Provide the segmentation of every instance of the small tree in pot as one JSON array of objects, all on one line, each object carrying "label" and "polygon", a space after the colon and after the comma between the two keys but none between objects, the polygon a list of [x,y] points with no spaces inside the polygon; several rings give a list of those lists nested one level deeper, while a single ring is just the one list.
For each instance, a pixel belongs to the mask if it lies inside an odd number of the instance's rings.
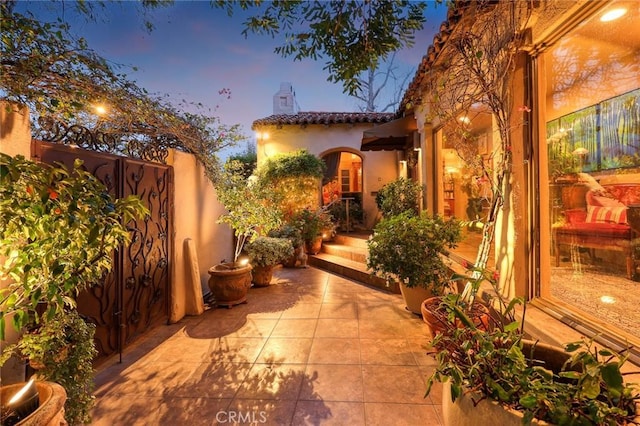
[{"label": "small tree in pot", "polygon": [[449,287],[450,271],[443,256],[447,254],[449,249],[454,248],[461,238],[461,230],[458,221],[454,219],[445,220],[441,215],[431,215],[425,212],[417,216],[411,211],[406,211],[400,214],[382,219],[374,229],[374,233],[368,241],[369,256],[366,264],[374,273],[382,275],[389,281],[397,281],[405,295],[405,291],[418,288],[424,290],[416,301],[404,299],[408,309],[416,314],[420,314],[420,306],[423,300],[430,296],[443,294]]},{"label": "small tree in pot", "polygon": [[233,262],[223,262],[212,267],[208,271],[210,275],[209,286],[215,298],[217,304],[229,307],[246,302],[246,296],[251,284],[251,266],[247,259],[242,262],[238,260],[245,244],[254,240],[260,235],[265,235],[272,230],[278,228],[281,223],[281,212],[273,206],[278,204],[274,198],[277,194],[269,183],[252,177],[247,178],[244,173],[244,168],[240,162],[233,160],[226,163],[216,188],[218,198],[228,211],[218,218],[218,223],[226,223],[233,229],[236,239]]}]

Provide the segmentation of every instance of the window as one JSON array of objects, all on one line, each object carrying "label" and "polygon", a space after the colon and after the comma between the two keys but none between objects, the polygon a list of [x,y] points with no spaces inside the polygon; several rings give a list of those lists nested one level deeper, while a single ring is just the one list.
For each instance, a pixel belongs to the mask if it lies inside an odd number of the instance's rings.
[{"label": "window", "polygon": [[[551,236],[549,280],[542,283],[543,293],[598,321],[615,327],[628,335],[640,338],[640,294],[638,290],[640,249],[638,242],[640,228],[634,225],[635,214],[633,204],[640,204],[640,34],[637,27],[640,17],[636,2],[620,1],[612,3],[562,38],[543,54],[545,90],[544,120],[547,128],[543,147],[547,157],[546,165],[549,189],[549,206],[541,206],[549,211],[548,227]],[[602,21],[601,16],[614,8],[626,8],[626,13],[614,21]]]}]

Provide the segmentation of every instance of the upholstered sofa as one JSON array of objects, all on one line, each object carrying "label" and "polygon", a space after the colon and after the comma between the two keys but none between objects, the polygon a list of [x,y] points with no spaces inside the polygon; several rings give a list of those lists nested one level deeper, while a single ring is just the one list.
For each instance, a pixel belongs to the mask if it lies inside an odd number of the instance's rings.
[{"label": "upholstered sofa", "polygon": [[595,249],[604,250],[613,250],[623,252],[626,259],[626,270],[627,278],[632,279],[634,271],[634,250],[638,236],[629,224],[628,217],[628,205],[640,204],[640,183],[625,183],[623,184],[593,185],[586,185],[580,195],[584,194],[584,202],[564,210],[565,221],[562,225],[554,227],[552,232],[556,265],[560,264],[560,246],[565,245],[590,249],[590,254],[593,261]]}]

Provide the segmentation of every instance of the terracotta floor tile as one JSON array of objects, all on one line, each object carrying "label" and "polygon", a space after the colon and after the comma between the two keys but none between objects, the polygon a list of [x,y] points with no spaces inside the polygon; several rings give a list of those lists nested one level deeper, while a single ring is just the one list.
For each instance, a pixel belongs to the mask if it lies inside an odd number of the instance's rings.
[{"label": "terracotta floor tile", "polygon": [[443,424],[433,405],[378,403],[365,403],[365,417],[367,425],[383,425],[406,426],[413,426],[417,425],[426,426],[439,426]]},{"label": "terracotta floor tile", "polygon": [[310,379],[303,385],[300,394],[299,400],[341,401],[363,402],[363,394],[362,373],[360,365],[308,364],[306,371],[306,377]]},{"label": "terracotta floor tile", "polygon": [[297,364],[255,364],[249,372],[242,383],[236,394],[236,399],[276,400],[280,401],[287,400],[297,400],[299,396],[301,385],[307,378],[305,374],[305,365]]},{"label": "terracotta floor tile", "polygon": [[311,364],[360,364],[360,349],[359,340],[355,338],[314,338],[308,362]]},{"label": "terracotta floor tile", "polygon": [[319,318],[348,319],[354,319],[358,318],[358,310],[357,303],[350,300],[340,300],[340,301],[329,303],[330,302],[323,303],[319,314]]},{"label": "terracotta floor tile", "polygon": [[235,399],[230,404],[226,412],[226,419],[220,416],[216,423],[209,423],[222,425],[226,424],[233,425],[259,425],[274,426],[291,425],[292,420],[296,405],[296,401],[273,400]]},{"label": "terracotta floor tile", "polygon": [[391,366],[363,365],[364,402],[371,402],[407,403],[412,404],[424,404],[431,401],[424,399],[424,394],[426,390],[426,380],[423,373],[418,367],[402,366]]},{"label": "terracotta floor tile", "polygon": [[158,327],[124,349],[121,365],[116,356],[101,365],[95,381],[97,400],[93,412],[95,425],[206,425],[217,424],[316,425],[364,425],[441,424],[440,405],[441,385],[436,384],[430,396],[425,400],[426,380],[434,366],[434,359],[426,354],[428,342],[421,319],[405,311],[401,297],[310,267],[293,269],[277,268],[272,286],[250,289],[247,303],[232,307],[209,309],[199,316],[187,317],[176,324]]},{"label": "terracotta floor tile", "polygon": [[297,303],[297,304],[287,309],[282,312],[281,319],[303,319],[318,318],[322,304],[320,303]]},{"label": "terracotta floor tile", "polygon": [[313,337],[314,335],[317,323],[317,319],[280,319],[276,325],[271,335],[273,337]]},{"label": "terracotta floor tile", "polygon": [[304,401],[300,400],[297,404],[293,420],[292,425],[301,426],[331,425],[340,426],[348,425],[351,426],[365,426],[364,404],[356,402],[320,401]]},{"label": "terracotta floor tile", "polygon": [[256,361],[258,363],[274,363],[278,364],[285,363],[292,363],[303,364],[307,362],[311,350],[312,342],[312,338],[285,338],[271,337],[266,343]]},{"label": "terracotta floor tile", "polygon": [[414,354],[410,345],[406,339],[360,339],[362,364],[381,365],[394,365],[405,366],[403,365],[413,366],[417,365]]},{"label": "terracotta floor tile", "polygon": [[315,337],[326,337],[349,338],[358,338],[358,319],[338,319],[320,318],[317,325]]}]

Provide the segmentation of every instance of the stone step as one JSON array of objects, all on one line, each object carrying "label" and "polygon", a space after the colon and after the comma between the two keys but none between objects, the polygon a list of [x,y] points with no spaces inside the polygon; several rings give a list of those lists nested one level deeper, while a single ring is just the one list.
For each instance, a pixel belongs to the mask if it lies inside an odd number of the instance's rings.
[{"label": "stone step", "polygon": [[321,251],[328,254],[344,258],[345,259],[362,263],[366,264],[368,252],[367,248],[363,248],[355,246],[351,246],[337,243],[338,242],[324,242]]},{"label": "stone step", "polygon": [[308,263],[313,266],[345,277],[382,290],[396,294],[400,293],[398,286],[395,282],[388,286],[386,280],[371,274],[367,268],[365,263],[351,260],[338,256],[322,252],[315,255],[310,255],[308,259]]},{"label": "stone step", "polygon": [[361,248],[367,250],[367,241],[369,237],[370,233],[355,233],[353,234],[339,234],[334,237],[332,243],[353,247]]}]

